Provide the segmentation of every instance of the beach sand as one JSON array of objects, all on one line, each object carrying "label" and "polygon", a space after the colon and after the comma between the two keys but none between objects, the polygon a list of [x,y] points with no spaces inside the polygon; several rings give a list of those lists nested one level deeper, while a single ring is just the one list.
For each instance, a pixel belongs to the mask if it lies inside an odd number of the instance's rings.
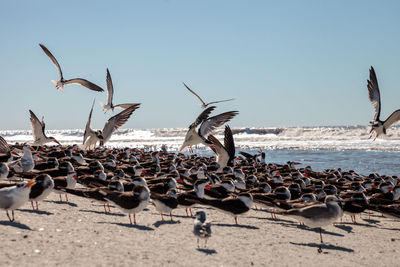
[{"label": "beach sand", "polygon": [[[239,218],[239,225],[235,225],[232,217],[208,207],[195,207],[193,211],[202,209],[207,213],[207,219],[212,221],[212,236],[208,241],[207,249],[197,249],[197,240],[193,234],[193,218],[187,217],[184,209],[174,210],[174,222],[170,221],[169,216],[164,216],[165,221],[161,221],[160,216],[151,204],[146,210],[136,215],[138,225],[130,225],[128,216],[115,207],[111,206],[111,213],[105,215],[103,205],[97,202],[75,196],[69,194],[69,203],[59,201],[59,195],[52,193],[47,200],[40,202],[39,211],[33,211],[29,202],[20,209],[15,211],[16,222],[9,222],[4,211],[0,212],[1,258],[2,266],[198,266],[357,266],[395,266],[399,264],[397,254],[400,250],[400,221],[383,217],[378,213],[372,213],[370,220],[365,212],[361,218],[357,216],[358,224],[350,223],[350,217],[344,216],[344,224],[327,227],[323,233],[324,244],[322,253],[317,252],[319,244],[319,232],[300,225],[295,221],[278,215],[278,220],[271,219],[270,213],[252,210],[244,216]],[[204,239],[199,244],[204,246]]]}]

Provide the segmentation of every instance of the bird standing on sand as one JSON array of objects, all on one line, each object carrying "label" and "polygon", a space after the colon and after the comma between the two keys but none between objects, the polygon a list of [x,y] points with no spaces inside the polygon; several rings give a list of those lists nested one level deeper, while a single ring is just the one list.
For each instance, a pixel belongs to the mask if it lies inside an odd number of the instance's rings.
[{"label": "bird standing on sand", "polygon": [[207,245],[207,241],[209,237],[211,237],[212,232],[211,229],[211,222],[207,221],[206,220],[206,215],[204,211],[197,211],[195,215],[194,225],[193,230],[194,235],[197,237],[197,244],[199,249],[199,240],[200,238],[205,239],[205,248]]},{"label": "bird standing on sand", "polygon": [[206,103],[202,100],[198,94],[197,94],[184,83],[183,84],[189,91],[190,92],[200,101],[202,105],[200,106],[205,109],[208,105],[217,103],[229,101],[234,100],[234,98],[224,100],[214,101],[207,103]]},{"label": "bird standing on sand", "polygon": [[147,186],[137,185],[139,186],[134,187],[132,192],[126,192],[122,193],[111,191],[99,190],[104,195],[104,199],[114,203],[114,204],[120,208],[123,212],[128,213],[130,222],[132,224],[131,216],[132,212],[134,216],[134,224],[136,224],[136,214],[144,209],[148,204],[150,200],[150,191]]},{"label": "bird standing on sand", "polygon": [[[318,204],[297,209],[291,209],[280,213],[280,214],[294,218],[302,222],[311,228],[319,228],[320,236],[320,242],[323,243],[322,234],[322,227],[333,223],[343,215],[343,211],[339,204],[340,200],[335,196],[329,195],[326,199],[324,204]],[[322,248],[320,244],[318,252],[322,253]]]},{"label": "bird standing on sand", "polygon": [[105,90],[93,83],[81,78],[77,78],[66,80],[64,79],[62,71],[60,66],[58,62],[54,56],[52,54],[43,44],[39,44],[40,46],[46,54],[54,64],[58,70],[59,71],[60,79],[59,81],[51,80],[51,81],[56,87],[62,91],[64,90],[64,85],[73,84],[79,84],[91,90],[101,92]]},{"label": "bird standing on sand", "polygon": [[54,142],[58,144],[58,145],[62,145],[53,137],[47,137],[45,133],[45,124],[43,119],[43,117],[41,123],[40,121],[34,113],[30,110],[29,109],[30,114],[30,118],[32,129],[32,133],[34,140],[33,145],[36,145],[41,146],[45,144],[50,142]]},{"label": "bird standing on sand", "polygon": [[32,187],[29,195],[29,199],[31,202],[32,207],[35,211],[35,208],[33,202],[36,202],[36,210],[38,210],[38,201],[45,199],[53,190],[54,186],[54,182],[52,178],[47,174],[42,174],[35,178],[35,180],[36,184]]},{"label": "bird standing on sand", "polygon": [[24,154],[23,155],[19,160],[12,162],[9,163],[9,167],[11,167],[13,168],[15,172],[29,172],[33,170],[35,166],[35,163],[32,154],[33,148],[27,144],[26,143],[23,147]]},{"label": "bird standing on sand", "polygon": [[74,189],[76,185],[77,181],[77,175],[75,171],[71,171],[67,174],[66,178],[62,177],[56,177],[53,179],[54,185],[53,191],[56,193],[58,193],[60,198],[60,203],[62,200],[61,194],[65,194],[66,202],[70,201],[68,199],[67,193],[63,190],[68,189]]},{"label": "bird standing on sand", "polygon": [[[203,111],[190,126],[186,134],[185,139],[180,149],[181,152],[185,147],[189,146],[190,147],[201,143],[208,146],[212,144],[209,140],[205,139],[212,131],[221,126],[225,123],[229,121],[239,113],[238,111],[233,111],[222,113],[218,115],[208,118],[209,114],[215,109],[215,106],[211,106]],[[199,129],[196,128],[200,125]]]},{"label": "bird standing on sand", "polygon": [[125,109],[130,107],[135,104],[123,104],[113,105],[112,100],[113,102],[113,96],[114,92],[113,85],[110,73],[108,67],[107,70],[107,75],[106,79],[107,83],[107,104],[100,102],[101,106],[103,107],[104,113],[107,113],[110,109],[114,112],[114,108],[120,108]]},{"label": "bird standing on sand", "polygon": [[[7,217],[10,221],[14,221],[14,210],[19,208],[26,203],[29,199],[29,194],[31,190],[31,187],[35,185],[35,180],[33,179],[28,182],[23,182],[17,185],[0,189],[0,209],[6,210]],[[12,219],[8,212],[10,209],[12,212]]]},{"label": "bird standing on sand", "polygon": [[375,113],[373,120],[371,122],[370,139],[372,136],[372,132],[375,132],[375,136],[374,141],[380,134],[386,134],[386,130],[392,125],[400,120],[400,109],[395,111],[384,121],[380,121],[381,105],[380,92],[376,75],[373,67],[371,65],[370,72],[370,78],[367,82],[367,86],[369,95],[369,101],[373,104]]}]

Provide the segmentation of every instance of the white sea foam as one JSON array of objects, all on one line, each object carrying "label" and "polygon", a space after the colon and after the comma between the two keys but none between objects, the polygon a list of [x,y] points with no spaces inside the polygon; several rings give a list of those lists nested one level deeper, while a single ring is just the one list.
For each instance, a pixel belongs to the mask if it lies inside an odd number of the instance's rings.
[{"label": "white sea foam", "polygon": [[[362,126],[337,126],[333,127],[289,127],[245,128],[232,128],[236,147],[243,149],[303,149],[308,150],[312,149],[343,150],[355,149],[368,150],[400,151],[400,127],[393,127],[388,130],[388,135],[375,141],[369,138],[369,131],[368,127]],[[120,147],[125,146],[158,148],[164,144],[171,150],[177,150],[182,144],[187,128],[160,128],[158,129],[121,129],[114,134],[106,145]],[[48,130],[46,135],[54,137],[63,144],[81,143],[83,138],[83,130],[79,129],[71,129],[69,130]],[[32,142],[31,130],[10,130],[8,131],[0,131],[0,135],[4,137],[10,143]],[[214,132],[216,138],[223,139],[223,127]]]}]

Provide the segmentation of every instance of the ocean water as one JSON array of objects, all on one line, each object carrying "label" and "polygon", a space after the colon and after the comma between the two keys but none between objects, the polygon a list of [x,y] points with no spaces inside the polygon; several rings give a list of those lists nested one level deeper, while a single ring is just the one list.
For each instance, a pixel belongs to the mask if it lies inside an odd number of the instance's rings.
[{"label": "ocean water", "polygon": [[[330,168],[341,168],[345,170],[354,170],[361,174],[368,174],[373,172],[390,175],[400,175],[400,127],[393,127],[388,130],[388,135],[375,140],[369,139],[369,128],[364,126],[337,126],[333,127],[286,127],[250,128],[232,128],[237,152],[242,151],[253,153],[260,151],[265,151],[267,155],[267,162],[282,163],[289,161],[298,161],[304,166],[309,165],[315,170],[322,170]],[[145,148],[150,150],[159,149],[162,145],[166,145],[169,151],[177,151],[182,143],[187,130],[183,128],[166,128],[162,129],[122,129],[116,132],[106,145],[112,147],[132,147]],[[83,130],[79,129],[70,130],[47,130],[46,135],[54,137],[63,144],[82,144]],[[11,131],[0,131],[0,135],[4,137],[9,143],[24,142],[29,142],[33,140],[30,130],[13,130]],[[203,155],[212,155],[213,152],[203,146],[199,146],[193,152]],[[215,131],[214,135],[221,140],[223,139],[223,128]]]}]

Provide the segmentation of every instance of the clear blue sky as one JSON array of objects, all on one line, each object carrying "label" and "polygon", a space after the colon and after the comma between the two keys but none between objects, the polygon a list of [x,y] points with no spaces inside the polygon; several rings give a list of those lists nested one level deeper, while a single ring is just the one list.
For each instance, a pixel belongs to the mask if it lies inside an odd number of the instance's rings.
[{"label": "clear blue sky", "polygon": [[[61,65],[65,78],[83,77],[105,88],[106,67],[110,68],[115,90],[114,103],[141,102],[142,107],[134,113],[125,127],[136,128],[187,127],[201,111],[199,103],[182,85],[183,80],[207,101],[234,97],[235,101],[220,104],[214,113],[237,109],[241,113],[232,121],[231,126],[296,126],[368,124],[374,113],[367,97],[366,81],[369,75],[368,70],[371,65],[375,67],[380,85],[384,118],[400,106],[400,1],[296,1],[144,1],[3,1],[0,5],[0,90],[1,94],[0,129],[30,129],[28,108],[32,110],[40,117],[44,115],[47,129],[84,128],[93,98],[105,102],[106,93],[96,93],[75,85],[65,87],[65,93],[58,91],[49,80],[58,78],[57,70],[37,44],[44,43],[56,57]],[[93,128],[102,128],[111,113],[104,115],[97,103],[93,115]]]}]

